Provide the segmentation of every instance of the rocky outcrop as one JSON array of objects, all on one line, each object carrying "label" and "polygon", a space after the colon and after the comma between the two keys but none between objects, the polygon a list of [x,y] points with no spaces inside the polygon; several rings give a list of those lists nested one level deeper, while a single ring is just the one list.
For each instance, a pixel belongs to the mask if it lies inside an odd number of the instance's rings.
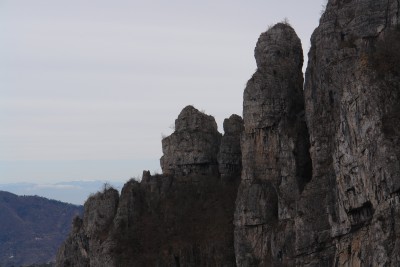
[{"label": "rocky outcrop", "polygon": [[193,174],[204,175],[217,175],[218,171],[217,154],[218,154],[221,136],[217,129],[217,125],[214,118],[199,111],[192,106],[186,106],[181,112],[175,122],[175,132],[162,140],[163,157],[160,159],[162,170],[165,175],[186,176]]},{"label": "rocky outcrop", "polygon": [[[289,38],[290,34],[276,34],[283,25],[274,27],[260,37],[255,52],[258,69],[246,88],[244,96],[244,116],[245,130],[242,141],[243,164],[242,181],[239,189],[235,217],[235,238],[236,258],[238,266],[398,266],[400,249],[398,238],[399,196],[399,123],[400,97],[399,70],[397,66],[400,37],[398,30],[399,5],[397,1],[331,1],[328,4],[319,26],[313,34],[305,85],[305,113],[310,143],[308,145],[306,128],[293,128],[296,123],[290,123],[280,128],[283,118],[291,117],[284,105],[294,103],[301,115],[302,105],[293,92],[280,103],[269,100],[278,98],[280,92],[296,86],[287,86],[288,77],[297,77],[293,72],[299,54],[287,52],[282,53],[282,49],[296,47],[296,42],[287,40],[280,43],[275,40]],[[296,151],[292,132],[303,133],[296,136],[301,144]],[[285,67],[282,81],[275,79],[281,66]],[[292,64],[284,64],[285,60],[278,57],[291,56]],[[312,169],[306,152],[309,145]],[[290,149],[282,150],[282,143]],[[282,151],[286,157],[281,161]]]},{"label": "rocky outcrop", "polygon": [[234,208],[241,167],[240,137],[243,127],[243,121],[239,116],[233,115],[224,122],[225,134],[223,138],[218,131],[214,118],[199,111],[190,105],[183,109],[175,122],[175,132],[162,140],[164,154],[161,160],[164,175],[153,175],[144,170],[141,182],[132,180],[126,183],[120,195],[113,189],[107,189],[89,198],[85,204],[85,211],[83,219],[75,218],[73,231],[60,250],[57,259],[57,266],[161,266],[235,266],[235,260],[233,243],[233,220]]},{"label": "rocky outcrop", "polygon": [[163,140],[162,175],[153,176],[144,171],[142,182],[130,181],[125,185],[119,198],[115,192],[105,192],[88,201],[83,219],[75,219],[73,231],[58,254],[58,266],[68,266],[66,258],[78,266],[323,266],[400,266],[400,260],[400,103],[400,57],[399,2],[392,0],[330,0],[317,28],[312,37],[304,90],[302,69],[303,57],[300,41],[292,27],[284,23],[278,23],[260,36],[255,51],[257,70],[247,84],[244,94],[243,119],[235,115],[224,121],[225,136],[219,135],[214,119],[190,106],[182,111],[175,123],[175,132]]},{"label": "rocky outcrop", "polygon": [[297,214],[296,203],[305,185],[311,178],[311,163],[308,151],[308,134],[304,119],[303,80],[302,70],[303,56],[300,41],[293,29],[287,24],[281,23],[274,26],[260,36],[255,51],[255,56],[258,69],[248,82],[244,94],[243,116],[245,129],[242,139],[243,166],[242,179],[237,198],[235,217],[235,243],[237,266],[278,266],[282,264],[289,266],[293,265],[295,235],[294,230],[294,219]]},{"label": "rocky outcrop", "polygon": [[84,215],[83,220],[78,217],[74,217],[71,233],[60,249],[57,256],[57,266],[90,266],[105,266],[112,266],[114,260],[111,256],[112,248],[113,247],[107,237],[112,229],[113,220],[116,214],[119,200],[119,192],[113,188],[105,187],[103,191],[89,197],[84,206]]},{"label": "rocky outcrop", "polygon": [[240,144],[240,140],[244,127],[243,123],[243,119],[239,116],[234,114],[229,119],[225,119],[223,124],[224,130],[224,135],[221,140],[221,143],[218,155],[218,159],[219,173],[221,174],[221,178],[228,181],[232,178],[239,177],[241,173],[242,167],[242,157]]}]

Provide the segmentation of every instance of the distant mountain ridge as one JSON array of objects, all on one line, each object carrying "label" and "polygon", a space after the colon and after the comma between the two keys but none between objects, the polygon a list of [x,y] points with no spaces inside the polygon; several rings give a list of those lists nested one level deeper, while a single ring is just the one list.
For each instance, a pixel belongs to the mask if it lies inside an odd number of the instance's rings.
[{"label": "distant mountain ridge", "polygon": [[82,213],[83,209],[82,206],[73,205],[37,196],[20,196],[4,191],[0,191],[0,266],[4,267],[29,265],[49,262],[54,260],[57,249],[65,238],[70,230],[73,217]]},{"label": "distant mountain ridge", "polygon": [[10,183],[0,184],[0,191],[5,191],[13,193],[19,195],[35,195],[42,196],[46,198],[58,200],[60,201],[77,205],[82,205],[89,196],[94,193],[102,189],[105,184],[110,184],[115,188],[119,190],[123,187],[123,182],[102,180],[80,180],[75,181],[68,181],[52,183],[34,183],[28,182]]}]

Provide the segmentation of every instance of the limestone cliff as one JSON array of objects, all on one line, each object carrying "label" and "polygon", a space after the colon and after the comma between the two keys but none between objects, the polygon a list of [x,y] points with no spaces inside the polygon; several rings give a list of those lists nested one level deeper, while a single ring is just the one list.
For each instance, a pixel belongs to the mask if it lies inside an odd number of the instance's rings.
[{"label": "limestone cliff", "polygon": [[[302,145],[299,151],[294,150],[293,141],[287,139],[296,124],[292,122],[279,129],[279,124],[289,115],[282,104],[277,111],[269,102],[293,86],[286,86],[291,77],[296,77],[294,70],[295,63],[300,54],[281,53],[283,49],[294,50],[296,41],[276,41],[294,34],[275,34],[283,25],[277,25],[260,37],[255,52],[258,69],[247,85],[244,95],[244,114],[245,132],[242,140],[243,162],[242,182],[239,189],[235,217],[235,244],[237,265],[243,266],[400,266],[399,230],[399,200],[400,182],[399,147],[400,89],[398,63],[400,59],[398,51],[400,36],[398,28],[399,5],[398,1],[329,1],[318,27],[313,34],[304,90],[305,100],[305,115],[309,133],[310,144],[303,138],[308,138],[306,131],[297,128],[294,132],[306,134],[297,137]],[[274,83],[273,75],[279,74],[276,66],[285,67],[283,79]],[[287,106],[298,98],[293,90],[282,102]],[[304,151],[300,161],[292,160],[309,145],[310,159]],[[282,143],[289,147],[285,161],[281,161]],[[286,54],[292,59],[292,64],[285,64]],[[301,173],[293,171],[300,166]],[[260,77],[264,67],[268,70]],[[313,169],[309,169],[309,158]],[[291,161],[293,168],[287,168]],[[267,94],[261,89],[266,87]],[[298,74],[301,68],[297,67]]]},{"label": "limestone cliff", "polygon": [[[399,120],[400,90],[398,66],[399,57],[395,58],[400,40],[398,32],[399,16],[399,1],[377,0],[346,1],[330,0],[318,26],[313,34],[305,85],[306,118],[310,134],[311,146],[310,150],[313,163],[313,176],[298,204],[298,213],[301,214],[296,221],[298,236],[296,243],[299,266],[314,266],[324,261],[329,266],[400,266],[399,221],[400,158],[399,147]],[[379,56],[383,53],[390,54],[391,61]],[[385,47],[390,39],[390,48]],[[391,62],[397,62],[391,66]]]},{"label": "limestone cliff", "polygon": [[60,250],[57,261],[57,266],[331,266],[400,266],[400,66],[400,5],[398,0],[329,0],[318,27],[313,34],[304,86],[302,73],[303,55],[300,40],[290,25],[279,23],[261,34],[255,49],[257,69],[246,85],[243,103],[243,121],[237,114],[224,121],[224,136],[218,133],[214,118],[190,106],[184,108],[175,123],[175,133],[162,140],[163,154],[161,161],[163,174],[153,176],[144,171],[142,182],[130,181],[124,186],[120,197],[115,190],[109,189],[92,197],[86,202],[84,218],[74,220],[74,229]]}]

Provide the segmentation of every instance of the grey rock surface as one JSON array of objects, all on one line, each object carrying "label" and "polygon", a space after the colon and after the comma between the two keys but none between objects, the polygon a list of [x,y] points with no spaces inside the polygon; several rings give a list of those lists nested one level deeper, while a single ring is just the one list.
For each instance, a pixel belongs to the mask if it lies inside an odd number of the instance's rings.
[{"label": "grey rock surface", "polygon": [[116,214],[119,200],[119,194],[117,190],[105,187],[103,192],[99,192],[94,195],[90,196],[84,205],[84,214],[83,219],[77,217],[73,219],[72,231],[58,252],[56,266],[76,266],[80,267],[93,266],[113,266],[114,260],[111,255],[113,245],[107,238],[110,232],[113,228],[113,221]]},{"label": "grey rock surface", "polygon": [[311,162],[308,152],[308,136],[307,129],[304,119],[303,82],[302,68],[303,58],[301,43],[293,29],[287,24],[279,23],[260,36],[255,49],[255,56],[258,68],[252,78],[248,81],[244,94],[243,116],[245,129],[242,138],[241,144],[243,169],[241,182],[236,202],[235,222],[235,247],[237,266],[277,266],[281,264],[289,266],[293,265],[295,235],[294,230],[294,219],[296,215],[296,202],[305,185],[311,178]]},{"label": "grey rock surface", "polygon": [[170,136],[163,138],[162,143],[163,155],[160,161],[163,173],[166,175],[184,176],[193,175],[218,175],[218,167],[217,156],[221,140],[221,135],[217,129],[217,125],[213,117],[205,114],[192,106],[186,106],[181,112],[175,122],[175,131]]},{"label": "grey rock surface", "polygon": [[242,167],[242,156],[241,152],[240,141],[241,135],[244,129],[243,119],[239,116],[234,114],[230,116],[230,118],[224,120],[223,126],[224,128],[224,134],[222,138],[218,155],[218,163],[219,171],[221,178],[228,181],[232,178],[239,177],[241,173]]},{"label": "grey rock surface", "polygon": [[[312,43],[306,77],[305,90],[306,116],[310,134],[311,146],[310,150],[313,163],[313,178],[306,187],[298,205],[300,215],[296,220],[296,249],[299,256],[297,262],[298,266],[318,266],[322,261],[328,266],[400,266],[398,237],[399,230],[399,211],[398,193],[400,188],[399,143],[399,131],[396,125],[400,100],[399,73],[393,73],[397,66],[386,66],[386,71],[382,72],[384,58],[377,58],[386,38],[396,36],[399,20],[399,1],[362,0],[358,1],[337,1],[330,0],[311,41]],[[391,43],[392,51],[387,51],[393,58],[397,54],[400,38],[394,38]]]},{"label": "grey rock surface", "polygon": [[71,230],[71,226],[70,222],[75,216],[83,213],[83,207],[44,198],[37,196],[20,196],[4,191],[0,191],[0,266],[4,267],[19,266],[29,266],[34,264],[54,262],[58,247],[61,245]]},{"label": "grey rock surface", "polygon": [[[270,80],[271,74],[278,74],[276,64],[282,63],[280,45],[275,46],[277,38],[268,37],[268,32],[260,37],[255,52],[258,70],[246,87],[244,98],[244,115],[245,131],[242,141],[243,164],[242,181],[239,189],[235,217],[235,238],[236,262],[240,266],[399,266],[399,203],[400,181],[399,148],[400,88],[398,63],[400,59],[397,52],[400,44],[398,29],[400,7],[398,1],[329,1],[318,27],[313,34],[305,85],[305,115],[309,133],[310,144],[303,142],[304,151],[309,147],[312,164],[312,171],[306,168],[300,183],[282,183],[280,179],[292,176],[287,166],[297,166],[298,161],[288,160],[280,161],[280,143],[293,148],[285,137],[293,131],[286,126],[279,129],[279,123],[288,113],[282,105],[276,114],[273,108],[265,109],[262,104],[263,96],[262,83],[271,88],[282,88],[287,79],[274,85]],[[252,129],[260,129],[264,140],[253,146],[250,138],[257,140],[257,132]],[[264,129],[276,129],[267,135]],[[292,150],[289,154],[299,155]],[[291,55],[296,62],[297,55]],[[269,50],[268,43],[274,44]]]}]

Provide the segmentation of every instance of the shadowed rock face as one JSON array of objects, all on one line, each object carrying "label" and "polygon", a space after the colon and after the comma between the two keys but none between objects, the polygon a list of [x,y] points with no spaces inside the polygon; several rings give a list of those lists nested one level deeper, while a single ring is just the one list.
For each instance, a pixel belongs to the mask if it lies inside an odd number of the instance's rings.
[{"label": "shadowed rock face", "polygon": [[244,128],[243,124],[243,120],[240,116],[233,114],[229,119],[225,119],[223,124],[224,130],[224,135],[221,140],[220,149],[218,155],[218,161],[219,171],[221,175],[221,178],[228,181],[232,178],[239,177],[241,173],[242,167],[241,160],[242,162],[242,157],[240,145],[240,138]]},{"label": "shadowed rock face", "polygon": [[[284,31],[284,25],[277,25],[261,36],[255,51],[258,70],[249,81],[244,94],[244,118],[245,130],[242,137],[243,171],[236,204],[235,223],[235,248],[237,265],[245,266],[398,266],[400,262],[399,223],[400,159],[400,103],[399,55],[400,35],[398,26],[400,7],[398,1],[329,1],[318,27],[313,34],[305,85],[305,116],[309,131],[309,145],[307,130],[294,114],[300,114],[303,106],[301,98],[290,98],[298,92],[286,88],[301,88],[299,82],[297,87],[288,85],[295,84],[297,55],[296,42],[287,40],[294,37],[286,32],[281,38],[278,33]],[[300,144],[294,149],[294,139]],[[309,146],[310,158],[306,155]],[[285,100],[277,103],[276,98]],[[293,136],[293,132],[298,133],[297,138]],[[278,43],[285,38],[284,44]]]},{"label": "shadowed rock face", "polygon": [[144,172],[141,182],[131,180],[125,184],[120,197],[115,189],[108,189],[89,198],[85,204],[84,219],[76,218],[72,232],[59,251],[57,259],[57,266],[108,266],[194,266],[235,266],[233,234],[233,218],[235,202],[241,167],[240,135],[243,129],[243,121],[239,116],[233,115],[225,121],[225,134],[222,138],[217,128],[214,118],[199,111],[190,105],[182,110],[175,123],[175,132],[162,140],[164,154],[161,161],[164,174],[151,176],[148,170]]},{"label": "shadowed rock face", "polygon": [[308,153],[308,136],[304,116],[302,63],[303,55],[300,41],[293,29],[288,25],[280,23],[271,28],[260,36],[255,51],[255,56],[258,68],[256,72],[247,84],[244,94],[244,103],[243,112],[245,129],[241,141],[243,172],[236,203],[235,222],[235,245],[237,266],[252,266],[256,265],[276,266],[280,264],[293,265],[294,247],[295,236],[294,231],[294,218],[296,214],[296,201],[304,187],[311,177],[311,163]]},{"label": "shadowed rock face", "polygon": [[110,188],[105,188],[104,191],[89,197],[84,206],[84,215],[83,220],[76,216],[73,222],[73,230],[58,252],[56,266],[112,266],[114,260],[111,255],[113,245],[107,237],[112,229],[113,220],[116,214],[119,200],[119,194],[117,190]]},{"label": "shadowed rock face", "polygon": [[[288,66],[296,66],[298,56],[291,54],[292,64],[284,64],[285,59],[278,59],[282,54],[281,47],[296,46],[295,42],[286,42],[286,46],[277,44],[276,30],[271,29],[260,37],[255,52],[258,69],[249,82],[244,94],[244,117],[245,129],[242,140],[243,167],[242,182],[239,189],[235,217],[235,244],[237,264],[241,266],[263,265],[268,266],[399,266],[400,245],[397,236],[400,229],[396,219],[399,215],[400,169],[399,161],[400,153],[399,134],[400,95],[399,72],[395,58],[400,59],[397,52],[400,41],[398,29],[400,7],[397,1],[366,1],[329,1],[319,26],[313,34],[305,85],[305,113],[310,137],[310,146],[307,142],[307,130],[292,130],[295,124],[291,123],[279,128],[281,121],[292,114],[284,105],[277,106],[275,102],[263,104],[264,100],[283,93],[290,79],[283,77],[283,81],[277,81],[270,77],[278,74],[296,77]],[[298,150],[293,151],[292,132],[306,133],[297,140],[302,140]],[[301,110],[302,104],[286,97],[284,103],[292,103],[293,110]],[[311,171],[306,151],[309,145],[312,164]],[[284,72],[277,72],[280,63],[284,68]],[[267,94],[262,88],[273,88]],[[285,154],[285,160],[281,161],[281,153]],[[282,150],[281,144],[290,148]],[[300,150],[305,156],[298,157]]]},{"label": "shadowed rock face", "polygon": [[71,229],[70,224],[71,219],[83,212],[82,206],[78,206],[65,203],[36,196],[20,196],[4,191],[0,191],[0,266],[6,267],[15,266],[27,266],[36,263],[43,263],[54,262],[57,249],[64,241]]}]

